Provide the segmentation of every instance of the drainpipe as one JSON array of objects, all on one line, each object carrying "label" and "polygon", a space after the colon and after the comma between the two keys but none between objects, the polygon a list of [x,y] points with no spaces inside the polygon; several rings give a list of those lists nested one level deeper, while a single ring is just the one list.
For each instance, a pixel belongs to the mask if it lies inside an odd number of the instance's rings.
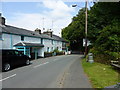
[{"label": "drainpipe", "polygon": [[30,52],[30,47],[29,50],[29,57],[31,57]]},{"label": "drainpipe", "polygon": [[24,47],[24,55],[26,55],[26,47]]},{"label": "drainpipe", "polygon": [[37,49],[35,47],[35,59],[37,59]]}]

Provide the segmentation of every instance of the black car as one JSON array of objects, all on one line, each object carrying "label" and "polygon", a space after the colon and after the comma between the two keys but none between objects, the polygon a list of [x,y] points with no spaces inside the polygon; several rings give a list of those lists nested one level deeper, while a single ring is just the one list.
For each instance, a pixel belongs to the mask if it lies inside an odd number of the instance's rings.
[{"label": "black car", "polygon": [[23,64],[29,65],[30,63],[30,58],[27,56],[22,54],[17,50],[4,49],[3,51],[2,49],[2,71],[7,71],[11,69],[11,67]]}]

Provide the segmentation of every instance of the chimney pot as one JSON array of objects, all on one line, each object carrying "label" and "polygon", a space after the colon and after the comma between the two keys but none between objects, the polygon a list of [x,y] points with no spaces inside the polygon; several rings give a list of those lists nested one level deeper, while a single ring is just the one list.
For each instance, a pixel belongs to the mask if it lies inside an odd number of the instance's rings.
[{"label": "chimney pot", "polygon": [[37,28],[36,30],[35,28],[35,32],[39,33],[40,34],[41,34],[41,30]]},{"label": "chimney pot", "polygon": [[47,32],[43,32],[43,34],[47,34],[48,36],[52,37],[52,35],[53,31],[45,31]]},{"label": "chimney pot", "polygon": [[1,25],[5,25],[5,18],[1,16],[2,14],[0,12],[0,23]]}]

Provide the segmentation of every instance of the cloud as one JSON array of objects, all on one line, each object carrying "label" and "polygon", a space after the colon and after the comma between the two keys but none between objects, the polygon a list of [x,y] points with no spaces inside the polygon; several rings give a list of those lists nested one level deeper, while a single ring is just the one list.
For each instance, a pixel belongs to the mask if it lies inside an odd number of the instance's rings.
[{"label": "cloud", "polygon": [[[52,0],[46,0],[42,2],[42,5],[41,3],[36,5],[39,9],[41,6],[45,8],[43,12],[41,13],[21,13],[23,12],[19,13],[14,13],[13,17],[8,20],[10,21],[6,22],[11,25],[18,26],[18,27],[28,29],[33,31],[37,28],[43,29],[41,28],[43,28],[43,24],[44,22],[44,26],[46,29],[50,29],[53,28],[53,33],[60,36],[61,29],[67,26],[71,21],[71,19],[73,16],[72,17],[72,12],[76,11],[75,10],[74,8],[70,7],[67,6],[63,1],[59,0],[58,1],[54,0],[50,1]],[[44,17],[44,21],[43,23],[43,19]]]},{"label": "cloud", "polygon": [[18,13],[14,13],[13,17],[11,17],[7,23],[9,24],[23,28],[32,30],[36,30],[34,29],[37,28],[41,22],[40,19],[41,21],[42,16],[39,14],[38,13],[34,14]]},{"label": "cloud", "polygon": [[[42,2],[43,0],[0,0],[3,2]],[[85,2],[85,0],[62,0],[60,1],[69,2]],[[102,2],[114,2],[112,1],[117,2],[120,0],[102,0]],[[96,1],[100,1],[98,0],[88,0],[89,2],[92,1],[90,2]],[[44,1],[48,1],[49,0],[45,0]],[[59,0],[55,0],[53,1],[57,1]],[[52,1],[53,0],[51,0],[51,1]]]},{"label": "cloud", "polygon": [[73,9],[67,6],[63,1],[59,0],[58,1],[52,0],[54,1],[49,0],[47,1],[43,1],[44,6],[50,9],[61,11],[68,12],[72,11]]}]

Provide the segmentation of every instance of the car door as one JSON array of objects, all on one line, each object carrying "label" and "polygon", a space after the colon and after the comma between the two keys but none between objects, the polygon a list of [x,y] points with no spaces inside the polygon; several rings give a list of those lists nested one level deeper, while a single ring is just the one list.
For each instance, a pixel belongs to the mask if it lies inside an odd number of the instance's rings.
[{"label": "car door", "polygon": [[9,56],[8,52],[9,54],[9,51],[3,50],[2,51],[2,66],[4,66],[4,64],[9,63],[11,62]]},{"label": "car door", "polygon": [[15,54],[17,63],[17,65],[23,64],[23,58],[24,60],[23,55],[21,55],[19,51],[15,50]]},{"label": "car door", "polygon": [[7,54],[8,56],[7,55],[8,63],[9,61],[12,66],[13,66],[17,64],[17,60],[16,62],[17,58],[17,56],[15,54],[13,50],[8,50]]}]

